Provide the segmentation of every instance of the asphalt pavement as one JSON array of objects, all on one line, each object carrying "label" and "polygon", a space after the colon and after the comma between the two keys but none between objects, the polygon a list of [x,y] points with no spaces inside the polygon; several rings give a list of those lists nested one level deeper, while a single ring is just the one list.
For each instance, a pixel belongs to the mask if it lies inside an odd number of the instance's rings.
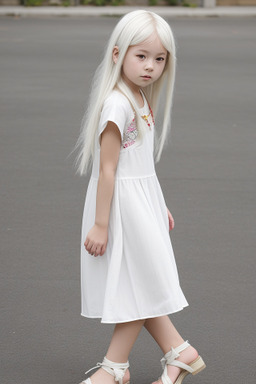
[{"label": "asphalt pavement", "polygon": [[[103,359],[114,326],[80,317],[80,228],[88,177],[82,178],[75,174],[73,154],[69,156],[77,139],[93,73],[101,58],[108,37],[117,21],[117,17],[83,18],[40,17],[26,18],[1,16],[0,21],[1,76],[0,101],[1,124],[0,128],[1,234],[1,384],[76,384],[85,378],[84,372]],[[207,369],[197,376],[185,379],[185,383],[212,384],[254,384],[256,379],[255,358],[255,236],[256,176],[255,125],[256,27],[254,18],[193,18],[167,18],[173,29],[177,45],[177,76],[174,96],[172,133],[157,170],[167,204],[174,217],[175,227],[171,235],[182,288],[190,305],[182,311],[170,316],[183,338],[197,348],[207,364]],[[160,359],[163,355],[152,338],[143,329],[130,356],[132,383],[149,384],[161,374]],[[161,124],[160,115],[156,121]]]}]

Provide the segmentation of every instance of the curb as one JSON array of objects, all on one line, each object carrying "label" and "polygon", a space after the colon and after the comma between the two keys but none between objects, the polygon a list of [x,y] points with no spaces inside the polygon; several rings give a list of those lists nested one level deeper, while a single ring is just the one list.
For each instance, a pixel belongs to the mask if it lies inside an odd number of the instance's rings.
[{"label": "curb", "polygon": [[207,8],[167,7],[141,7],[123,6],[113,7],[109,6],[101,7],[80,6],[74,7],[44,7],[0,6],[0,16],[19,16],[23,17],[36,16],[66,16],[75,17],[98,16],[121,16],[131,11],[138,9],[143,9],[152,11],[164,17],[256,17],[256,7],[254,6],[248,7],[221,7]]}]

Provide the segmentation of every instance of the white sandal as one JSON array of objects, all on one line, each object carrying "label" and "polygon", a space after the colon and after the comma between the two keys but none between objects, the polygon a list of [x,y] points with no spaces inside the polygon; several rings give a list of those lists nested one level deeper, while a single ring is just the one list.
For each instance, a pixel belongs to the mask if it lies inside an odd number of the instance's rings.
[{"label": "white sandal", "polygon": [[[86,374],[92,370],[100,367],[112,375],[119,384],[123,384],[123,383],[123,378],[127,369],[129,368],[129,360],[125,363],[119,363],[113,362],[104,357],[102,364],[98,362],[96,366],[92,368],[85,372],[85,374]],[[89,378],[80,383],[88,384],[92,384],[90,378]],[[130,384],[130,381],[126,382],[125,384]]]},{"label": "white sandal", "polygon": [[[188,365],[175,359],[180,356],[180,352],[190,346],[187,340],[184,343],[174,349],[172,347],[171,351],[167,352],[161,360],[161,365],[164,370],[162,376],[158,379],[161,379],[163,384],[176,384],[181,384],[184,378],[190,373],[193,375],[195,375],[204,369],[206,366],[202,358],[199,356]],[[182,370],[174,383],[172,382],[167,373],[167,365],[175,366],[181,368]]]}]

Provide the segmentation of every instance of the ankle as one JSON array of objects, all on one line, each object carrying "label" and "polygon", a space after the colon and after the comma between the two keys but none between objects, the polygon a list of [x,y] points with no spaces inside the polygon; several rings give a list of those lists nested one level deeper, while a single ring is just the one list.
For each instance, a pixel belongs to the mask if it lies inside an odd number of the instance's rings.
[{"label": "ankle", "polygon": [[171,344],[169,344],[163,347],[162,348],[163,353],[165,354],[171,351],[173,347],[173,349],[175,349],[182,345],[185,341],[180,337],[181,338],[177,338],[173,340],[172,340]]},{"label": "ankle", "polygon": [[199,355],[198,351],[192,346],[190,344],[190,346],[186,348],[186,349],[181,352],[180,351],[180,355],[177,359],[187,364],[191,362],[196,359]]},{"label": "ankle", "polygon": [[128,380],[129,382],[130,374],[128,370],[129,366],[129,361],[123,362],[119,362],[117,358],[115,361],[110,360],[107,356],[105,356],[103,361],[102,368],[104,370],[109,374],[110,374],[114,377],[116,381],[119,379],[123,378],[123,383],[126,383]]},{"label": "ankle", "polygon": [[[104,382],[106,384],[112,384],[116,383],[115,378],[114,376],[105,370],[102,367],[98,369],[90,378],[92,384],[96,384]],[[130,379],[130,374],[129,369],[127,369],[123,377],[123,384],[126,384]]]},{"label": "ankle", "polygon": [[107,353],[105,357],[111,364],[116,365],[116,364],[125,365],[128,363],[128,359],[126,357],[122,357],[113,355]]},{"label": "ankle", "polygon": [[172,342],[172,348],[176,349],[177,348],[183,344],[184,342],[185,344],[185,340],[181,338],[177,339]]},{"label": "ankle", "polygon": [[162,360],[163,363],[167,363],[169,366],[169,362],[170,362],[174,359],[180,360],[181,361],[185,363],[187,363],[191,362],[196,359],[199,355],[196,349],[188,343],[188,341],[183,342],[185,343],[181,343],[175,347],[172,347],[164,356]]}]

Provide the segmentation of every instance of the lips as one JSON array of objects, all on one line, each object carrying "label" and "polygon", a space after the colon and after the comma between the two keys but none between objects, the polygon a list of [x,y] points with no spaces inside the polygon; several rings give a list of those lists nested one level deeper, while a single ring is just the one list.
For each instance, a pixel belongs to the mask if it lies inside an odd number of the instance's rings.
[{"label": "lips", "polygon": [[151,79],[151,76],[145,75],[146,76],[141,76],[142,78],[147,79]]}]

